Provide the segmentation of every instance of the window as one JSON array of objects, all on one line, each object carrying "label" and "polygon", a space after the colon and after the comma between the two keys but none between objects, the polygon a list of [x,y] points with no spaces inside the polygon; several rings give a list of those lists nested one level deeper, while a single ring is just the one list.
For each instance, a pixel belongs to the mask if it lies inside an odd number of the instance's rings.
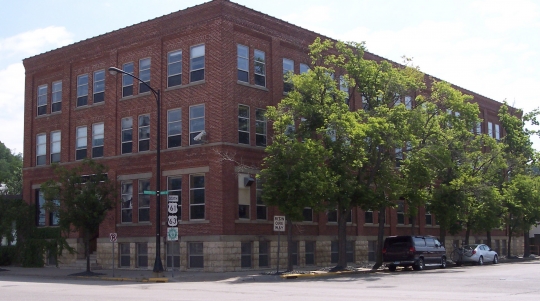
[{"label": "window", "polygon": [[494,124],[494,138],[498,141],[500,141],[500,125],[498,124]]},{"label": "window", "polygon": [[412,109],[412,97],[410,96],[405,96],[404,100],[406,109]]},{"label": "window", "polygon": [[[122,74],[122,97],[125,97],[133,95],[133,79],[130,75]],[[133,74],[134,70],[134,66],[133,63],[125,63],[127,64],[123,64],[123,69],[126,73]]]},{"label": "window", "polygon": [[46,163],[46,134],[38,134],[36,137],[36,166],[43,165],[47,164]]},{"label": "window", "polygon": [[267,124],[265,115],[266,111],[262,109],[256,109],[256,145],[259,146],[266,147],[267,141],[267,131],[266,124]]},{"label": "window", "polygon": [[122,118],[121,123],[121,152],[122,154],[131,153],[132,151],[132,139],[133,141],[132,134],[132,124],[133,122],[132,117],[125,117],[127,118]]},{"label": "window", "polygon": [[371,210],[367,210],[369,211],[365,211],[364,215],[365,219],[365,223],[371,223],[372,225],[373,221],[373,211]]},{"label": "window", "polygon": [[151,69],[151,59],[149,58],[144,58],[146,59],[141,59],[139,62],[139,77],[146,85],[142,83],[139,83],[139,93],[144,93],[150,91],[149,87],[150,83],[151,73],[150,67]]},{"label": "window", "polygon": [[256,182],[256,203],[257,219],[260,220],[267,220],[267,208],[262,199],[263,184],[262,180],[257,179]]},{"label": "window", "polygon": [[77,77],[77,107],[84,106],[88,104],[88,76],[89,75],[85,74]]},{"label": "window", "polygon": [[309,70],[309,66],[306,64],[301,63],[300,66],[300,74],[307,73]]},{"label": "window", "polygon": [[177,195],[178,197],[178,202],[177,204],[178,210],[176,214],[177,216],[177,220],[181,220],[181,215],[182,217],[181,211],[182,208],[181,203],[182,205],[181,199],[182,183],[182,179],[181,175],[176,177],[168,177],[167,186],[169,193],[169,195]]},{"label": "window", "polygon": [[149,191],[150,189],[150,181],[146,179],[142,179],[144,180],[138,180],[138,221],[141,222],[149,222],[150,220],[150,195],[146,194],[144,194],[144,191]]},{"label": "window", "polygon": [[122,182],[121,187],[121,196],[122,200],[121,209],[121,222],[124,223],[131,223],[132,221],[132,207],[133,186],[132,182]]},{"label": "window", "polygon": [[265,64],[266,66],[265,59],[265,52],[259,50],[255,50],[254,53],[254,67],[255,81],[255,85],[266,87]]},{"label": "window", "polygon": [[190,242],[192,243],[188,243],[188,249],[189,255],[188,253],[189,261],[189,268],[204,268],[204,260],[203,247],[203,243],[201,242]]},{"label": "window", "polygon": [[119,246],[120,251],[119,253],[120,257],[119,264],[120,267],[130,267],[130,244],[128,243],[120,243]]},{"label": "window", "polygon": [[244,105],[239,105],[238,110],[238,143],[245,144],[250,144],[250,140],[249,138],[250,134],[250,130],[249,126],[250,120],[249,111],[249,107]]},{"label": "window", "polygon": [[179,269],[180,267],[180,246],[179,242],[167,242],[166,247],[166,267],[168,268],[175,269],[173,268]]},{"label": "window", "polygon": [[167,115],[168,119],[167,128],[167,133],[168,137],[167,144],[168,148],[178,147],[181,146],[182,129],[181,116],[181,109],[172,109],[174,110],[169,110]]},{"label": "window", "polygon": [[476,124],[476,134],[481,134],[482,132],[482,124],[479,120]]},{"label": "window", "polygon": [[167,86],[170,87],[181,85],[182,81],[181,82],[182,72],[182,50],[178,50],[168,53],[167,59],[168,67],[167,71],[168,73]]},{"label": "window", "polygon": [[305,223],[306,222],[312,222],[313,220],[313,209],[309,207],[305,207],[303,210],[303,215]]},{"label": "window", "polygon": [[38,227],[47,225],[45,223],[45,221],[46,213],[44,208],[45,202],[45,200],[43,194],[40,190],[41,189],[37,189],[35,190],[36,196],[35,194],[36,216],[36,224]]},{"label": "window", "polygon": [[38,87],[37,109],[37,116],[47,114],[47,85],[43,85]]},{"label": "window", "polygon": [[425,215],[425,221],[426,225],[427,225],[431,226],[432,224],[432,215],[429,210],[430,209],[426,208]]},{"label": "window", "polygon": [[59,81],[58,82],[54,82],[52,85],[52,98],[51,113],[57,112],[61,111],[62,91],[62,83],[63,82]]},{"label": "window", "polygon": [[104,139],[104,123],[98,123],[92,125],[92,158],[94,158],[103,157]]},{"label": "window", "polygon": [[335,209],[333,210],[329,210],[327,213],[327,222],[332,222],[337,223],[338,221],[338,217],[337,210]]},{"label": "window", "polygon": [[[346,244],[346,261],[349,263],[354,262],[354,247],[355,241],[347,241]],[[331,244],[331,263],[336,263],[338,262],[339,254],[339,245],[338,241],[332,241]]]},{"label": "window", "polygon": [[50,150],[51,156],[50,161],[51,163],[55,163],[60,162],[61,144],[61,132],[59,131],[53,131],[55,132],[51,132],[51,141]]},{"label": "window", "polygon": [[190,220],[205,219],[205,175],[190,175]]},{"label": "window", "polygon": [[189,107],[190,129],[190,145],[195,145],[203,143],[203,139],[194,140],[195,138],[205,130],[205,105],[197,105]]},{"label": "window", "polygon": [[493,137],[494,137],[493,128],[493,124],[492,122],[488,122],[488,136]]},{"label": "window", "polygon": [[397,168],[399,168],[400,167],[402,162],[404,158],[403,155],[403,151],[401,147],[397,147],[396,149],[395,147],[395,163]]},{"label": "window", "polygon": [[204,80],[205,57],[205,45],[200,45],[191,47],[190,52],[190,82],[194,82]]},{"label": "window", "polygon": [[404,217],[404,201],[400,200],[398,203],[397,210],[397,224],[399,224],[403,225],[404,223],[405,218]]},{"label": "window", "polygon": [[94,71],[93,92],[93,103],[99,103],[104,101],[105,81],[105,72],[104,70],[100,70],[95,72]]},{"label": "window", "polygon": [[138,121],[139,131],[138,140],[139,138],[138,144],[138,148],[139,152],[146,151],[150,150],[149,149],[150,143],[150,117],[147,113],[147,115],[143,115],[139,116]]},{"label": "window", "polygon": [[250,242],[242,242],[241,245],[241,267],[244,268],[251,268],[252,266],[252,243]]},{"label": "window", "polygon": [[292,264],[293,265],[297,266],[298,264],[298,253],[299,247],[298,249],[299,242],[294,240],[290,246],[292,250],[291,258]]},{"label": "window", "polygon": [[260,241],[259,244],[259,267],[269,267],[269,242],[267,241]]},{"label": "window", "polygon": [[293,85],[288,78],[290,74],[294,73],[294,61],[289,59],[284,58],[283,61],[283,70],[284,86],[283,90],[286,94],[287,93],[291,91],[293,87]]},{"label": "window", "polygon": [[246,46],[238,44],[237,47],[237,77],[238,81],[247,82],[245,83],[249,82],[249,48]]},{"label": "window", "polygon": [[87,129],[86,125],[81,127],[77,127],[76,132],[76,160],[81,160],[87,157]]},{"label": "window", "polygon": [[[58,226],[59,224],[59,217],[57,209],[49,212],[49,226]],[[53,205],[54,203],[55,208],[59,208],[60,204],[60,201],[58,200],[52,200]]]},{"label": "window", "polygon": [[345,104],[349,105],[349,89],[348,85],[345,80],[344,76],[340,76],[339,78],[340,82],[340,91],[344,92],[346,95],[344,100],[345,102]]},{"label": "window", "polygon": [[315,264],[315,260],[314,255],[315,257],[315,241],[306,241],[305,244],[305,264],[308,265],[313,265]]},{"label": "window", "polygon": [[331,263],[337,263],[339,258],[339,246],[338,241],[332,241],[331,244]]},{"label": "window", "polygon": [[368,261],[376,261],[376,256],[375,256],[377,248],[377,241],[375,240],[371,240],[369,241],[368,242]]},{"label": "window", "polygon": [[137,243],[137,267],[142,268],[148,267],[148,247],[147,243]]}]

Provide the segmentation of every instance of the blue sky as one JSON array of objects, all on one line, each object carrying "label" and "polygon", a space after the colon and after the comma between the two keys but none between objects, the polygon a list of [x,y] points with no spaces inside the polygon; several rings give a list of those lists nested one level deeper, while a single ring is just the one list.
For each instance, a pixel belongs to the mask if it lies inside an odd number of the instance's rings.
[{"label": "blue sky", "polygon": [[[507,100],[510,104],[527,112],[540,106],[537,90],[540,86],[540,1],[536,0],[455,0],[451,1],[435,0],[347,0],[301,0],[275,0],[269,1],[238,0],[234,2],[332,38],[347,41],[365,41],[369,51],[399,63],[403,55],[414,58],[414,63],[420,66],[422,71],[498,101]],[[202,0],[158,0],[148,1],[132,0],[128,1],[114,0],[29,0],[17,1],[1,0],[0,19],[0,125],[0,141],[16,152],[23,152],[24,106],[24,71],[22,59],[73,43],[206,2]],[[535,138],[535,147],[540,150],[540,142]]]}]

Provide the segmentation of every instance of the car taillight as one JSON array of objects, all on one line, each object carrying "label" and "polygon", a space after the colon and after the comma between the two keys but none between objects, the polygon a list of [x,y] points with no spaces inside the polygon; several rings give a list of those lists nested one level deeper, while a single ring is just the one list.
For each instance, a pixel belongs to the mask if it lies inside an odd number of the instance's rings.
[{"label": "car taillight", "polygon": [[409,249],[410,254],[411,253],[415,253],[415,247],[411,246]]},{"label": "car taillight", "polygon": [[476,254],[476,250],[473,250],[472,253],[473,255]]},{"label": "car taillight", "polygon": [[386,254],[387,251],[386,248],[383,248],[382,253],[385,254]]}]

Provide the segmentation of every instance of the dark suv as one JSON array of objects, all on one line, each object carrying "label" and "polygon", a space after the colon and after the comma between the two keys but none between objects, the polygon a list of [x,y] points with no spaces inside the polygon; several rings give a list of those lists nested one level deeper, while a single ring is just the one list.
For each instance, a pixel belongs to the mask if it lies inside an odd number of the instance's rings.
[{"label": "dark suv", "polygon": [[432,236],[392,236],[385,239],[383,250],[383,261],[390,271],[395,271],[397,266],[407,267],[412,266],[414,270],[423,270],[426,265],[435,265],[445,269],[446,265],[446,249],[439,241],[439,240]]}]

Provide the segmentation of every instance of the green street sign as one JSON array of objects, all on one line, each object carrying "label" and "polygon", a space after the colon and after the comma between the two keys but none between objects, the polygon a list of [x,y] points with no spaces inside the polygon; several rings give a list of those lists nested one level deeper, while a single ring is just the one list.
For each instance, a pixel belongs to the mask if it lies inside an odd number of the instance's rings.
[{"label": "green street sign", "polygon": [[[155,191],[143,191],[143,194],[150,195],[155,195],[158,193]],[[169,193],[169,191],[162,191],[161,190],[160,195],[168,195]]]}]

